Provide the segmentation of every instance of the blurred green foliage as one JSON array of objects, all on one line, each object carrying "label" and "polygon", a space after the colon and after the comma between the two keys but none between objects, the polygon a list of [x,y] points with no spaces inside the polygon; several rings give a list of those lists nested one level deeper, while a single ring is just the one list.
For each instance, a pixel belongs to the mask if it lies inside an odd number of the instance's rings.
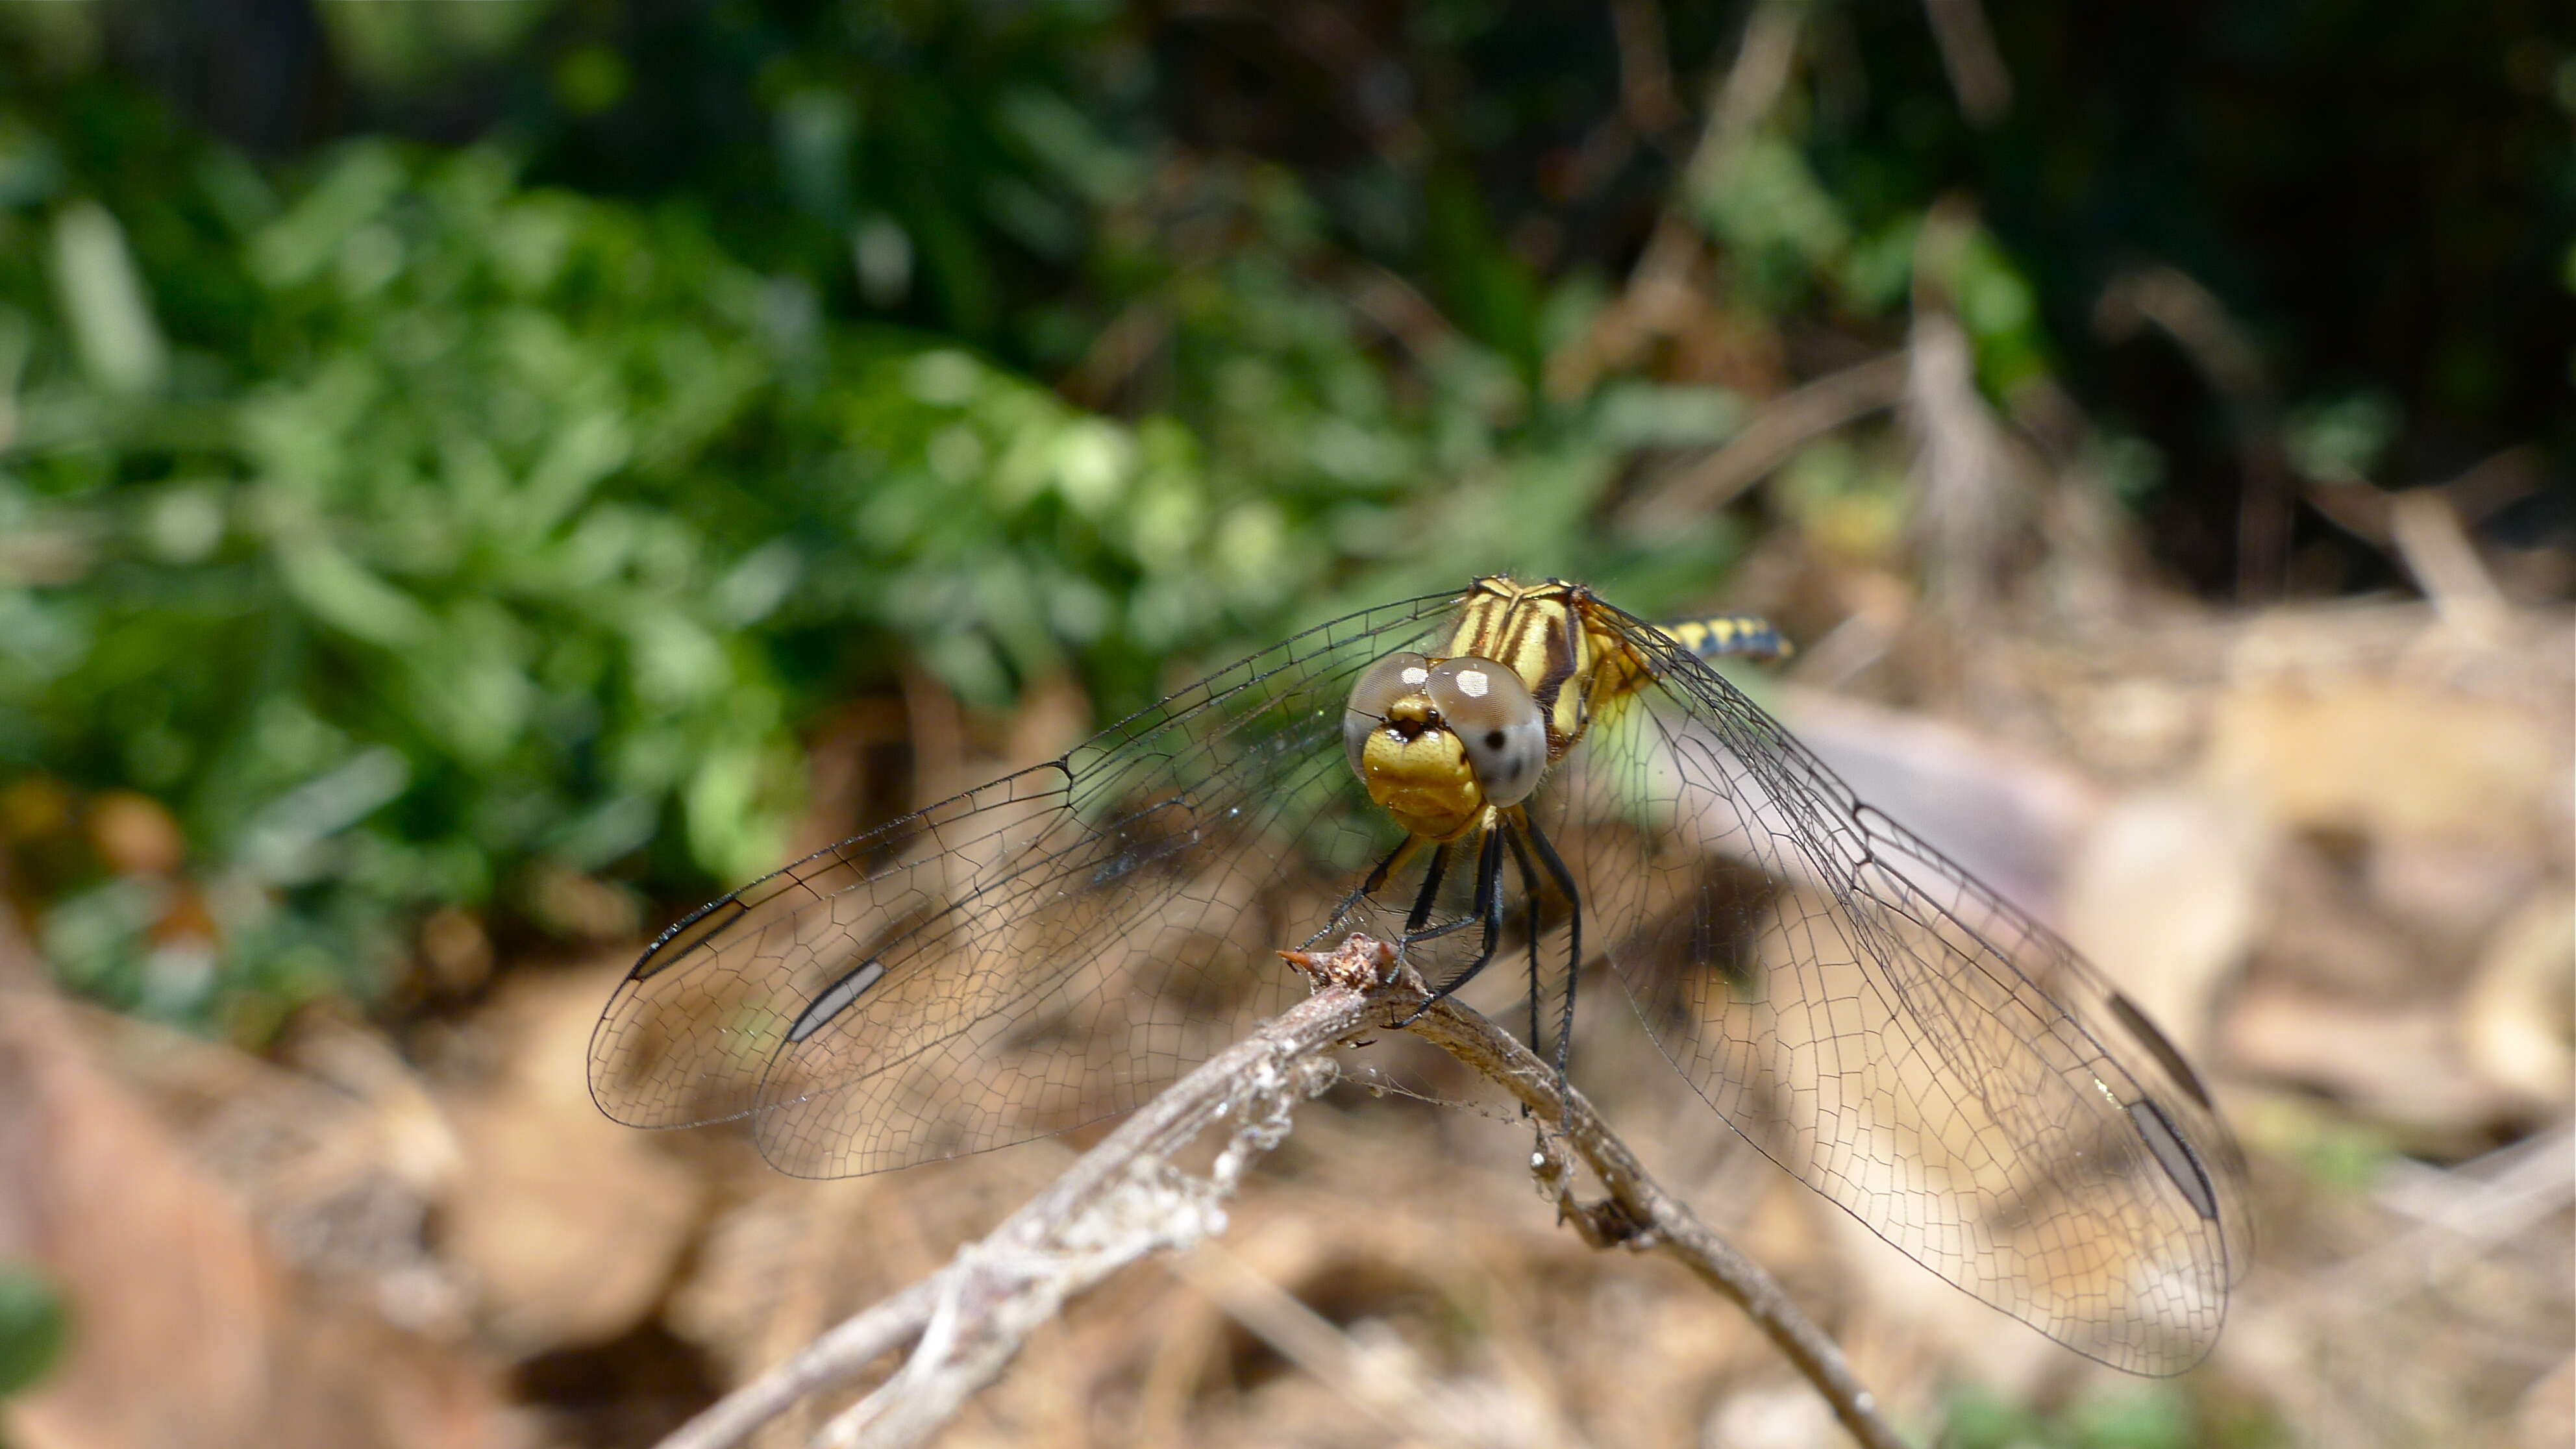
[{"label": "blurred green foliage", "polygon": [[2235,1416],[2212,1404],[2200,1405],[2174,1386],[2157,1384],[2083,1394],[2054,1411],[2044,1412],[2013,1404],[1980,1389],[1963,1390],[1951,1397],[1941,1443],[1951,1449],[2269,1449],[2287,1442],[2286,1430],[2269,1416]]},{"label": "blurred green foliage", "polygon": [[38,1383],[60,1358],[70,1336],[69,1314],[60,1293],[47,1279],[20,1265],[0,1261],[0,1399]]},{"label": "blurred green foliage", "polygon": [[[1395,377],[1364,323],[1307,272],[1323,245],[1295,178],[1259,164],[1208,168],[1150,204],[1132,195],[1146,163],[1071,124],[1063,103],[1022,88],[991,100],[994,124],[1042,136],[1051,183],[985,221],[1081,242],[1171,360],[1168,403],[1129,420],[1086,411],[958,337],[831,313],[811,277],[736,261],[694,206],[637,206],[526,183],[506,150],[355,141],[279,166],[168,125],[147,98],[91,85],[53,117],[13,115],[0,172],[22,178],[0,228],[0,336],[9,396],[0,508],[9,540],[0,603],[0,754],[16,773],[164,801],[185,833],[187,868],[71,869],[41,881],[48,952],[71,981],[119,1005],[256,1032],[298,999],[381,987],[408,959],[408,924],[439,904],[547,920],[546,884],[564,872],[605,874],[678,899],[776,863],[802,800],[797,728],[820,707],[916,658],[973,705],[1000,706],[1024,683],[1078,661],[1113,709],[1146,699],[1171,653],[1278,628],[1349,598],[1446,585],[1498,560],[1659,568],[1674,586],[1712,578],[1728,552],[1719,526],[1588,556],[1567,542],[1633,448],[1723,438],[1742,409],[1722,392],[1622,383],[1560,407],[1535,404],[1518,359],[1444,330]],[[976,331],[982,271],[916,211],[901,232],[964,334]],[[814,128],[847,127],[798,89],[780,100],[782,169],[792,191]],[[1196,256],[1149,234],[1174,212],[1225,237]],[[799,203],[841,208],[815,180]]]},{"label": "blurred green foliage", "polygon": [[[1511,458],[1464,344],[1452,388],[1402,409],[1320,300],[1259,254],[1163,286],[1187,332],[1226,338],[1193,429],[1165,415],[1128,424],[1087,413],[956,342],[890,327],[829,323],[798,278],[744,269],[676,208],[649,212],[518,183],[506,159],[482,148],[441,155],[360,141],[277,187],[234,155],[208,146],[129,222],[86,196],[19,213],[1,317],[16,356],[15,445],[0,490],[18,575],[0,601],[0,742],[19,765],[172,803],[204,868],[221,960],[194,963],[151,948],[162,897],[115,879],[51,911],[53,955],[82,984],[120,1002],[185,1016],[241,988],[289,999],[366,981],[401,949],[385,929],[419,906],[492,902],[528,862],[588,873],[624,864],[666,881],[743,878],[776,861],[800,801],[794,725],[905,650],[979,705],[1078,656],[1135,702],[1164,653],[1276,614],[1323,581],[1333,548],[1455,471],[1485,470],[1491,522],[1405,572],[1456,578],[1479,553],[1526,551],[1581,506],[1575,475],[1606,478],[1624,441],[1587,427]],[[223,310],[167,337],[151,299],[178,293],[220,301]]]},{"label": "blurred green foliage", "polygon": [[[1339,609],[1507,568],[1590,577],[1647,610],[1707,599],[1759,509],[1632,533],[1603,523],[1657,466],[1725,441],[1792,374],[1901,341],[1926,217],[1982,154],[2008,214],[2032,165],[2018,131],[1980,142],[1951,114],[1928,48],[1898,52],[1863,7],[1795,6],[1798,63],[1772,106],[1699,166],[1697,88],[1725,70],[1747,11],[1672,6],[1663,50],[1690,103],[1635,121],[1636,65],[1598,15],[1454,0],[1281,43],[1259,17],[1181,21],[1103,3],[605,5],[328,2],[265,7],[237,34],[184,7],[68,7],[0,29],[0,494],[0,822],[59,970],[116,1004],[255,1035],[304,998],[381,991],[404,971],[426,911],[580,930],[556,885],[606,880],[611,898],[661,909],[776,864],[804,804],[803,735],[834,701],[893,689],[907,660],[984,709],[1070,668],[1105,716],[1141,704],[1187,667]],[[2021,209],[2021,225],[1963,223],[1933,285],[1964,324],[1994,399],[2069,372],[2066,300],[2100,284]],[[1582,356],[1648,235],[1679,224],[1716,257],[1717,340],[1679,362],[1668,344]],[[1830,439],[1786,470],[1773,507],[1867,556],[1903,546],[1902,459]],[[2413,435],[2422,387],[2340,378],[2294,418],[2302,460],[2363,475]],[[2113,485],[2143,501],[2172,476],[2159,449],[2115,427],[2101,445]],[[109,836],[108,819],[174,826],[176,850]],[[2006,21],[2003,33],[2066,46],[2061,27]]]}]

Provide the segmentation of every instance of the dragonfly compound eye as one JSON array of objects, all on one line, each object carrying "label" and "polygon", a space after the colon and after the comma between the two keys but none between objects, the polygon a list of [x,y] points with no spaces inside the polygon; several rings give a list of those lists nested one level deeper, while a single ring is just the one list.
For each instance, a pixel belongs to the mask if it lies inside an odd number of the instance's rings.
[{"label": "dragonfly compound eye", "polygon": [[1362,675],[1354,685],[1345,708],[1344,727],[1346,751],[1353,773],[1364,777],[1363,752],[1369,735],[1384,723],[1397,700],[1422,693],[1431,666],[1427,658],[1418,652],[1400,651],[1385,656]]},{"label": "dragonfly compound eye", "polygon": [[1487,660],[1463,656],[1431,667],[1426,687],[1443,723],[1461,742],[1488,803],[1505,807],[1520,803],[1535,789],[1547,763],[1547,741],[1542,713],[1523,680],[1506,666]]}]

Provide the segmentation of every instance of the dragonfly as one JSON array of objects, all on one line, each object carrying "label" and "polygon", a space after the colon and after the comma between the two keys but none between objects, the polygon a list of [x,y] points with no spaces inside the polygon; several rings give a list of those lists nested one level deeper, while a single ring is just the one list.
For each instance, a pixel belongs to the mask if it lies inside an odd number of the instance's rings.
[{"label": "dragonfly", "polygon": [[1778,1165],[1933,1273],[2086,1356],[2138,1374],[2176,1374],[2207,1356],[2251,1249],[2243,1159],[2199,1074],[2138,1006],[2053,931],[1872,806],[1715,667],[1729,655],[1777,656],[1785,646],[1768,623],[1730,616],[1656,625],[1573,582],[1495,577],[1327,622],[1209,676],[1068,751],[822,851],[688,915],[649,946],[613,993],[590,1042],[590,1088],[607,1116],[638,1127],[677,1128],[743,1118],[767,1162],[797,1176],[852,1176],[1000,1147],[1127,1111],[1284,1008],[1300,985],[1275,950],[1356,930],[1395,940],[1435,996],[1459,989],[1498,959],[1527,960],[1531,1047],[1540,1050],[1542,996],[1559,998],[1553,1060],[1566,1071],[1578,979],[1603,974],[1622,987],[1656,1047],[1720,1120]]}]

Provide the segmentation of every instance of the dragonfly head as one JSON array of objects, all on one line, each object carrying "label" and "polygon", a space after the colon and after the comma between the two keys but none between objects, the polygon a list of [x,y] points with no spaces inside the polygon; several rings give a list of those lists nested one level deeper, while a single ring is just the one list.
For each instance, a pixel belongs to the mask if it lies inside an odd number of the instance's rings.
[{"label": "dragonfly head", "polygon": [[1516,805],[1534,791],[1548,760],[1543,717],[1526,684],[1510,669],[1492,661],[1467,656],[1437,662],[1405,650],[1383,658],[1357,681],[1345,711],[1345,742],[1350,765],[1374,799],[1412,833],[1436,840],[1452,839],[1467,831],[1488,808]]}]

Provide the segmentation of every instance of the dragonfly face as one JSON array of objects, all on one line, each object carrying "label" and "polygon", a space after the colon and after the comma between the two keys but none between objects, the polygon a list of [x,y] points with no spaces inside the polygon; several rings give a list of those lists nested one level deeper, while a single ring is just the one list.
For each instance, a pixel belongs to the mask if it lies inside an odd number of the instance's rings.
[{"label": "dragonfly face", "polygon": [[1563,1059],[1577,978],[1614,975],[1668,1061],[1719,1120],[1926,1268],[2083,1353],[2136,1372],[2179,1372],[2209,1351],[2250,1246],[2239,1156],[2205,1089],[2172,1043],[2053,932],[1876,810],[1705,661],[1716,654],[1785,652],[1767,624],[1735,618],[1652,625],[1573,583],[1490,579],[1328,623],[1217,673],[1068,753],[820,853],[693,914],[646,950],[608,1005],[591,1044],[591,1089],[610,1117],[654,1128],[746,1117],[763,1156],[790,1173],[839,1177],[1000,1146],[1129,1109],[1278,1010],[1298,987],[1271,952],[1355,929],[1401,940],[1428,977],[1452,987],[1496,958],[1530,962],[1533,1046],[1542,991],[1563,993],[1554,1045]]},{"label": "dragonfly face", "polygon": [[1414,651],[1398,651],[1367,672],[1354,687],[1343,718],[1349,762],[1371,797],[1413,836],[1445,843],[1483,822],[1489,809],[1517,805],[1536,788],[1550,758],[1546,731],[1538,705],[1521,679],[1500,663],[1471,656],[1434,662]]}]

